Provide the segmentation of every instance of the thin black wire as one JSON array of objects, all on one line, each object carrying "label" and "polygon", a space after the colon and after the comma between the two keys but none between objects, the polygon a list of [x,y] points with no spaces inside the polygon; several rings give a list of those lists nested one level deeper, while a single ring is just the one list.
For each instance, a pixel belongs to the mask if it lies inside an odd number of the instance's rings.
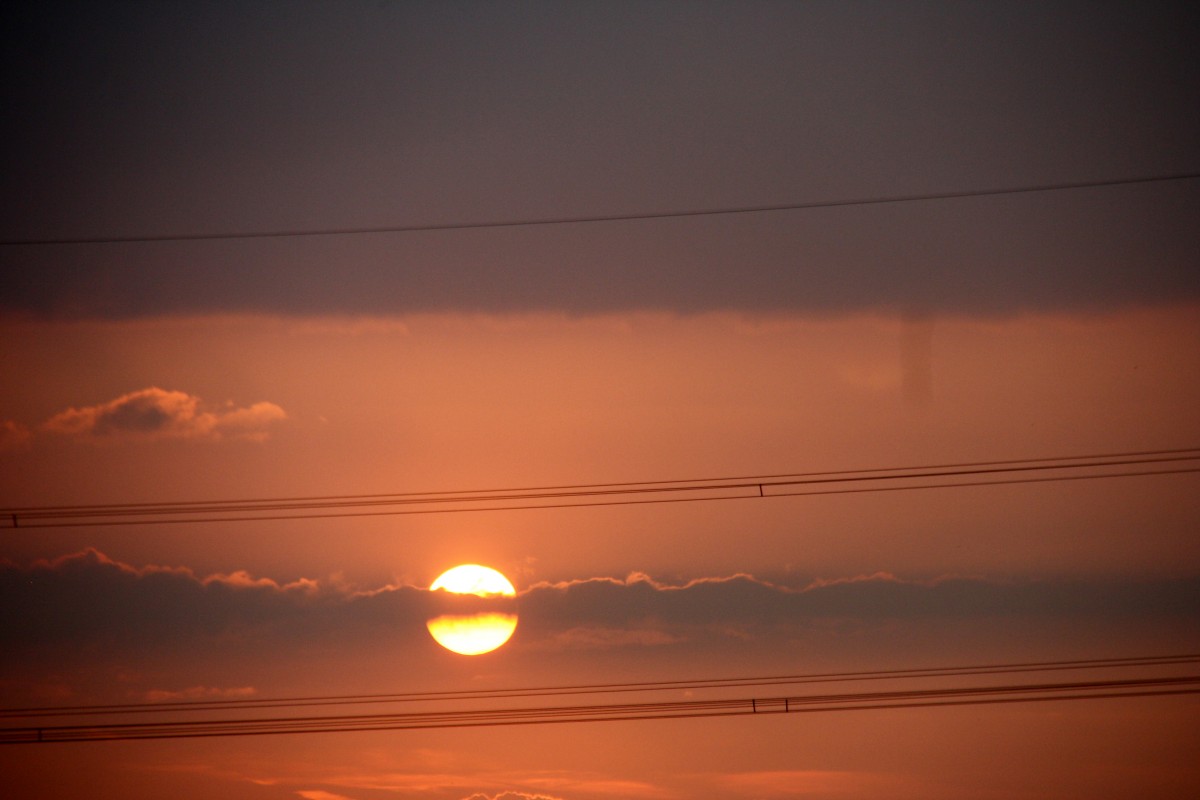
[{"label": "thin black wire", "polygon": [[709,710],[643,715],[609,716],[587,719],[545,719],[421,724],[417,725],[387,724],[347,728],[339,727],[247,731],[235,729],[213,732],[182,731],[171,734],[134,734],[122,736],[30,739],[37,731],[17,731],[10,739],[0,739],[0,744],[15,744],[95,741],[222,737],[283,734],[355,732],[377,732],[416,729],[495,727],[516,725],[635,721],[649,719],[691,719],[738,716],[766,716],[770,714],[950,707],[954,706],[1168,696],[1200,694],[1200,688],[1176,689],[1127,690],[1043,696],[982,698],[939,701],[893,702],[882,704],[849,704],[827,707],[798,707],[790,712],[786,709],[756,710],[754,700],[743,701],[740,707],[716,711]]},{"label": "thin black wire", "polygon": [[812,711],[857,710],[1019,702],[1090,699],[1141,696],[1200,694],[1200,675],[1115,680],[974,686],[839,694],[527,708],[399,714],[232,719],[185,722],[50,726],[0,729],[0,744],[175,738],[472,727],[761,714],[802,713]]},{"label": "thin black wire", "polygon": [[40,512],[61,513],[77,511],[92,513],[150,510],[168,512],[177,508],[204,510],[209,507],[293,505],[325,502],[341,505],[356,505],[358,501],[380,501],[457,499],[464,495],[480,495],[487,499],[496,499],[520,493],[551,493],[645,487],[647,490],[681,488],[720,488],[719,484],[742,482],[746,486],[755,486],[764,481],[870,475],[878,479],[890,477],[916,477],[907,475],[888,476],[882,473],[911,473],[917,471],[946,470],[1055,463],[1050,468],[1101,466],[1089,463],[1102,460],[1184,455],[1189,459],[1200,456],[1200,446],[1192,447],[1065,456],[931,464],[912,466],[731,476],[644,481],[632,481],[586,484],[564,484],[493,489],[437,490],[419,492],[250,498],[223,500],[12,507],[0,510],[0,514],[30,514]]},{"label": "thin black wire", "polygon": [[[784,698],[713,699],[670,702],[631,703],[413,713],[208,720],[188,722],[129,723],[93,725],[39,726],[38,730],[53,737],[83,734],[87,736],[115,734],[123,737],[130,733],[174,734],[183,732],[246,731],[272,732],[333,725],[346,729],[381,723],[410,727],[453,726],[458,723],[484,721],[537,721],[568,717],[588,719],[616,715],[636,714],[643,718],[664,713],[738,707],[747,704],[764,709],[783,702]],[[997,685],[788,697],[788,706],[820,705],[853,701],[875,703],[934,697],[943,698],[1011,693],[1032,694],[1051,692],[1186,686],[1200,681],[1199,675],[1104,681],[1079,681],[998,686]]]},{"label": "thin black wire", "polygon": [[758,499],[778,499],[792,497],[980,487],[1150,476],[1199,473],[1200,467],[1177,469],[1018,479],[1000,479],[984,481],[821,490],[764,494],[752,493],[711,497],[693,497],[558,503],[430,509],[241,516],[234,517],[137,519],[73,522],[55,522],[14,525],[0,525],[0,530],[28,530],[48,528],[99,527],[204,523],[272,521],[400,516],[606,507]]},{"label": "thin black wire", "polygon": [[659,212],[586,216],[534,218],[502,221],[308,229],[285,229],[272,231],[164,234],[155,235],[6,239],[0,240],[0,246],[90,245],[99,244],[170,242],[389,234],[544,226],[654,220],[726,215],[733,215],[944,200],[1120,186],[1186,180],[1200,178],[1200,171],[1118,179],[1040,184],[964,191],[884,196],[865,198],[817,201],[789,204],[730,207]]},{"label": "thin black wire", "polygon": [[[0,511],[0,525],[12,529],[182,523],[187,522],[229,522],[306,519],[590,507],[777,497],[789,497],[942,488],[957,488],[1193,473],[1200,470],[1200,466],[1018,478],[999,478],[1001,474],[1139,466],[1200,460],[1200,449],[1160,451],[1179,454],[1153,458],[1117,458],[1069,463],[1066,458],[1056,464],[1028,462],[1024,465],[942,470],[917,467],[899,468],[895,474],[817,473],[836,477],[800,477],[789,480],[748,479],[729,483],[632,484],[623,489],[585,488],[569,491],[495,493],[474,495],[395,495],[396,499],[335,501],[297,499],[293,501],[233,501],[219,505],[215,502],[30,508]],[[506,505],[373,511],[312,513],[318,509],[482,503],[491,501]],[[924,481],[918,484],[870,486],[848,489],[823,489],[800,491],[779,491],[789,487],[850,483],[912,481]],[[690,493],[690,496],[643,499],[612,499],[638,495]],[[928,482],[933,478],[961,478],[972,476],[993,476],[981,481]],[[694,496],[695,492],[742,492],[717,496]],[[241,511],[248,516],[201,516]],[[266,514],[273,510],[300,511],[294,514]],[[516,503],[521,500],[536,500],[532,503]]]},{"label": "thin black wire", "polygon": [[719,689],[840,682],[851,682],[938,677],[976,676],[1071,670],[1124,669],[1153,666],[1176,666],[1200,663],[1200,653],[1153,656],[1143,656],[909,668],[905,669],[817,673],[745,677],[568,685],[491,690],[484,689],[360,695],[337,695],[134,703],[122,704],[33,707],[0,709],[0,718],[40,718],[70,716],[114,715],[175,712],[181,713],[323,706],[495,699]]}]

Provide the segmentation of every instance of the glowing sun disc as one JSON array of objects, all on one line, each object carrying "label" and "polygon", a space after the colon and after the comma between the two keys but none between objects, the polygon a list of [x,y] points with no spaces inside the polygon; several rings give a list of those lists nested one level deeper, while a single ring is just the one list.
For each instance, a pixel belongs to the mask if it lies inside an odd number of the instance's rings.
[{"label": "glowing sun disc", "polygon": [[480,596],[494,595],[515,596],[515,589],[503,574],[491,568],[475,564],[464,564],[453,568],[440,575],[430,586],[431,590],[443,589],[450,592],[460,594],[472,594]]},{"label": "glowing sun disc", "polygon": [[[510,613],[483,612],[472,614],[443,614],[427,620],[427,628],[437,643],[449,650],[465,655],[477,655],[497,649],[510,639],[517,627],[517,615]],[[483,597],[514,597],[516,593],[512,584],[499,571],[476,564],[465,564],[453,568],[440,575],[430,586],[431,591],[443,590],[455,594],[468,594]]]},{"label": "glowing sun disc", "polygon": [[512,614],[488,613],[471,615],[443,615],[427,621],[427,627],[434,639],[444,648],[463,655],[478,655],[492,651],[505,644],[515,631],[517,624],[517,616]]}]

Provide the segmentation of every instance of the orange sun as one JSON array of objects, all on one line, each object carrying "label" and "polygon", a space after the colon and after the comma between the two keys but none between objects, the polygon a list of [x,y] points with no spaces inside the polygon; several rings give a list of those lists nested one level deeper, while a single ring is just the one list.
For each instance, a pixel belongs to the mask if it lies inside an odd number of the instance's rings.
[{"label": "orange sun", "polygon": [[[445,614],[427,620],[427,627],[438,644],[454,652],[466,655],[477,655],[493,651],[508,642],[517,627],[517,615],[509,613],[484,612],[473,614]],[[441,575],[430,586],[431,591],[443,590],[455,594],[468,594],[483,597],[510,598],[516,595],[514,587],[499,571],[480,565],[466,564],[452,568]]]}]

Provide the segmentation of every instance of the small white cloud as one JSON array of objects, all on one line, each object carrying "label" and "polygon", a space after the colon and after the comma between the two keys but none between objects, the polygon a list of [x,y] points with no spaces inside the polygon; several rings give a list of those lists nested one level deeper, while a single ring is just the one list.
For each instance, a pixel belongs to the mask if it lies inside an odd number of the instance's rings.
[{"label": "small white cloud", "polygon": [[70,408],[52,417],[43,424],[43,430],[62,435],[84,437],[97,440],[136,439],[214,439],[231,438],[261,441],[268,437],[270,425],[288,418],[286,412],[273,402],[259,402],[244,408],[231,406],[213,411],[205,410],[199,397],[180,391],[167,391],[155,386],[126,394],[108,402],[80,408]]}]

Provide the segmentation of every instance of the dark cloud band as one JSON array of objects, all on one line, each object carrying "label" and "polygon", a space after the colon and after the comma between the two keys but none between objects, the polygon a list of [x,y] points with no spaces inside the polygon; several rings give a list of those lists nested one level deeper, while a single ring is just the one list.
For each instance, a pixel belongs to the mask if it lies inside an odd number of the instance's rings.
[{"label": "dark cloud band", "polygon": [[[685,642],[724,642],[731,636],[753,639],[835,623],[861,628],[910,623],[977,623],[990,619],[1078,618],[1119,622],[1200,618],[1200,580],[1008,582],[953,578],[918,583],[880,574],[794,587],[779,586],[747,575],[700,579],[675,587],[636,573],[626,579],[601,578],[532,586],[519,596],[516,605],[525,641],[542,648],[638,648]],[[424,636],[424,619],[443,610],[445,600],[422,588],[396,585],[363,592],[307,579],[284,585],[242,573],[201,577],[184,568],[134,567],[90,550],[28,567],[0,564],[0,642],[13,652],[34,646],[61,644],[162,645],[169,642],[194,644],[238,637],[281,645],[324,635],[343,642],[359,638]]]}]

